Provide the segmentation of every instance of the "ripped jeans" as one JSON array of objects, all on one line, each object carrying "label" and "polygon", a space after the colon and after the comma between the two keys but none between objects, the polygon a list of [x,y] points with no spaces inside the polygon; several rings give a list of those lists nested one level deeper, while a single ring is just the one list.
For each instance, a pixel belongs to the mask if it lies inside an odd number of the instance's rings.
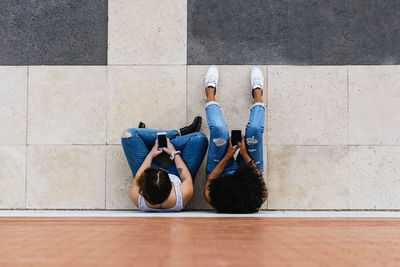
[{"label": "ripped jeans", "polygon": [[[194,179],[198,170],[199,169],[205,155],[207,146],[207,138],[203,133],[197,132],[189,134],[183,136],[179,136],[179,132],[175,130],[171,130],[167,131],[162,131],[167,133],[167,136],[176,149],[181,151],[181,157],[189,170],[193,179]],[[151,149],[154,145],[157,135],[158,130],[143,128],[131,128],[126,130],[133,136],[125,138],[120,138],[125,155],[134,177]],[[179,175],[174,163],[166,170],[170,174]],[[153,160],[151,166],[154,167],[161,167],[156,160]]]},{"label": "ripped jeans", "polygon": [[[225,154],[229,140],[230,135],[227,124],[225,122],[219,105],[216,101],[212,101],[205,104],[206,114],[208,124],[210,132],[210,137],[207,160],[206,171],[206,176],[208,179],[208,176]],[[248,152],[250,156],[254,161],[261,173],[263,173],[263,136],[265,116],[265,105],[262,103],[255,103],[251,108],[249,121],[246,127],[245,138]],[[239,152],[236,159],[233,157],[229,160],[224,169],[223,174],[233,174],[239,166],[245,162]]]}]

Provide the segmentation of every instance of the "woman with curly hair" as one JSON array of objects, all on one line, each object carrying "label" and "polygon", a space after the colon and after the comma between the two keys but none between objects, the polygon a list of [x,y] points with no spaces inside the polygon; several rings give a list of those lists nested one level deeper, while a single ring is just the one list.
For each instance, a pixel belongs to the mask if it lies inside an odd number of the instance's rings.
[{"label": "woman with curly hair", "polygon": [[[204,194],[206,201],[219,212],[230,213],[248,213],[257,212],[265,201],[267,197],[267,190],[262,176],[263,168],[263,147],[262,140],[265,115],[265,106],[262,98],[264,79],[261,69],[257,67],[253,67],[250,74],[251,86],[251,97],[254,103],[251,108],[250,113],[250,118],[247,124],[245,136],[241,136],[241,141],[233,147],[229,134],[228,127],[224,121],[220,107],[215,98],[219,74],[216,66],[210,66],[206,72],[205,83],[207,101],[205,105],[207,120],[210,131],[210,138],[207,161],[206,171],[207,179],[204,190]],[[235,160],[235,153],[239,148],[239,153]]]}]

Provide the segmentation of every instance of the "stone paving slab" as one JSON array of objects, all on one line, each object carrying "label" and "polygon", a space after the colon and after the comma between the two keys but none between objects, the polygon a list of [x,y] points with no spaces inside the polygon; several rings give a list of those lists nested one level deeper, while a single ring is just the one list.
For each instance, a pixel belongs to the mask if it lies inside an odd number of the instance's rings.
[{"label": "stone paving slab", "polygon": [[99,146],[48,145],[41,146],[32,145],[27,148],[26,208],[47,209],[105,209],[105,146]]},{"label": "stone paving slab", "polygon": [[105,144],[106,134],[106,108],[107,96],[106,92],[107,86],[107,67],[103,66],[33,66],[29,67],[28,126],[28,144]]},{"label": "stone paving slab", "polygon": [[380,145],[400,145],[400,66],[349,66],[348,84],[349,96],[349,144]]},{"label": "stone paving slab", "polygon": [[44,1],[30,0],[23,1],[19,0],[0,1],[0,65],[107,65],[107,28],[108,0],[87,0],[83,1],[77,0],[48,0]]},{"label": "stone paving slab", "polygon": [[394,64],[400,64],[400,36],[398,32],[400,25],[400,1],[374,0],[333,1],[327,0],[258,0],[252,1],[230,0],[188,0],[188,64],[259,64],[278,65],[282,64],[301,65]]},{"label": "stone paving slab", "polygon": [[349,204],[351,209],[400,209],[400,180],[399,176],[400,170],[400,146],[350,146],[349,157],[350,162],[349,199]]},{"label": "stone paving slab", "polygon": [[108,52],[108,64],[114,65],[123,64],[131,65],[134,64],[186,64],[186,43],[187,25],[186,20],[187,0],[109,0],[109,20],[108,41],[109,45]]},{"label": "stone paving slab", "polygon": [[25,208],[25,195],[26,173],[26,145],[14,145],[12,146],[0,146],[0,208],[8,208],[10,209]]},{"label": "stone paving slab", "polygon": [[1,93],[0,102],[0,145],[26,144],[26,133],[27,111],[27,74],[28,68],[20,66],[16,67],[0,66],[0,95]]}]

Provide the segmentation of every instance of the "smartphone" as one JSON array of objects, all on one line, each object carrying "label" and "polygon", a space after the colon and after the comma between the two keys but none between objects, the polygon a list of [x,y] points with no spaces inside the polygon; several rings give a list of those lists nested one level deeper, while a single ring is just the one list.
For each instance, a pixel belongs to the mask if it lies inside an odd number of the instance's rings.
[{"label": "smartphone", "polygon": [[234,146],[241,142],[242,134],[241,135],[241,130],[232,130],[231,133],[231,140],[232,146]]},{"label": "smartphone", "polygon": [[158,140],[158,144],[159,148],[167,147],[167,139],[166,132],[158,132],[157,135]]}]

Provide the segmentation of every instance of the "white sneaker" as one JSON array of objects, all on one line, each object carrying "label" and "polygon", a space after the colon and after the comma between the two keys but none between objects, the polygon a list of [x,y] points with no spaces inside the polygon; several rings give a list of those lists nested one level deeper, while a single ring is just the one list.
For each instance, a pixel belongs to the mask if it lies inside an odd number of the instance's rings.
[{"label": "white sneaker", "polygon": [[[211,86],[212,87],[217,88],[219,76],[218,70],[217,66],[213,65],[208,68],[206,73],[205,76],[205,89]],[[215,89],[215,93],[216,95],[216,91]]]},{"label": "white sneaker", "polygon": [[262,70],[258,67],[253,67],[251,70],[250,76],[251,86],[251,98],[254,103],[253,90],[258,88],[262,90],[260,91],[263,91],[264,82],[264,78]]}]

